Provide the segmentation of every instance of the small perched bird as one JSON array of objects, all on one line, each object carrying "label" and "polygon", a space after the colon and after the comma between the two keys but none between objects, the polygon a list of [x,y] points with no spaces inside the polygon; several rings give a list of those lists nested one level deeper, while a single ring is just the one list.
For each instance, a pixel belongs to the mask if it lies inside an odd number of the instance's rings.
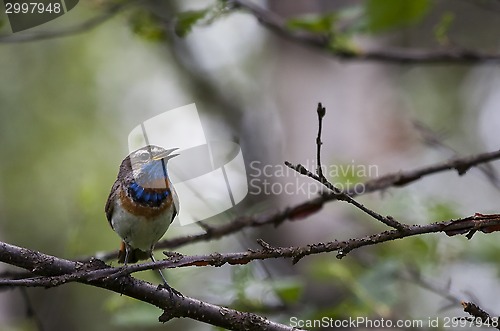
[{"label": "small perched bird", "polygon": [[[152,252],[156,244],[165,233],[179,211],[179,201],[174,188],[168,177],[167,166],[168,160],[180,154],[171,154],[178,148],[166,149],[153,145],[148,145],[129,154],[121,163],[117,178],[112,187],[105,208],[106,217],[113,230],[121,237],[122,241],[118,261],[126,264],[149,258],[155,263],[155,259]],[[159,271],[162,278],[167,288],[172,289],[168,285],[163,274]]]}]

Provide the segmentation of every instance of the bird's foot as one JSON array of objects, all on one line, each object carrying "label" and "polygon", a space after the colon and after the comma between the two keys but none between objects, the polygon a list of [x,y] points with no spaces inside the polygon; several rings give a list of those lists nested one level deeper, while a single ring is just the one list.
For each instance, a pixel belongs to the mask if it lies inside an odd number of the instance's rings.
[{"label": "bird's foot", "polygon": [[169,283],[164,282],[163,284],[159,284],[158,287],[159,290],[163,289],[167,290],[170,294],[171,298],[173,294],[174,294],[179,297],[184,297],[183,294],[178,291],[167,284]]}]

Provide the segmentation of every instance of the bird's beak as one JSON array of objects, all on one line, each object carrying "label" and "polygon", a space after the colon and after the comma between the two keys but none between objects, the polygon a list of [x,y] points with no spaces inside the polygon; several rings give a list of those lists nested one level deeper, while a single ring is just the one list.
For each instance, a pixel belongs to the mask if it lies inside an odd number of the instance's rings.
[{"label": "bird's beak", "polygon": [[165,151],[154,156],[153,157],[152,159],[155,160],[159,160],[163,159],[166,161],[167,161],[172,158],[177,156],[180,154],[170,154],[173,152],[179,149],[180,148],[171,148],[173,149],[165,150]]}]

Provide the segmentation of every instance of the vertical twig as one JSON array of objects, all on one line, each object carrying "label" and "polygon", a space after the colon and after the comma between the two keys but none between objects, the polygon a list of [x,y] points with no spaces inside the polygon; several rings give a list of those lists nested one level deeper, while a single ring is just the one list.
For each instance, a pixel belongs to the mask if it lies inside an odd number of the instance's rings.
[{"label": "vertical twig", "polygon": [[319,102],[318,105],[317,109],[318,121],[318,134],[316,139],[317,151],[317,174],[321,179],[325,179],[324,175],[323,175],[321,159],[321,147],[322,143],[321,139],[322,131],[322,120],[326,113],[326,108],[322,106],[321,102]]},{"label": "vertical twig", "polygon": [[335,194],[338,200],[341,200],[354,205],[359,209],[376,219],[389,226],[402,231],[406,231],[409,227],[397,221],[392,216],[384,216],[366,207],[362,204],[353,199],[350,195],[339,189],[335,186],[323,175],[322,171],[321,156],[320,158],[322,141],[321,142],[322,124],[322,120],[326,113],[326,108],[320,103],[318,103],[317,111],[319,124],[318,133],[316,140],[317,150],[317,174],[315,175],[300,164],[294,165],[285,160],[285,165],[300,173],[316,180],[325,186]]}]

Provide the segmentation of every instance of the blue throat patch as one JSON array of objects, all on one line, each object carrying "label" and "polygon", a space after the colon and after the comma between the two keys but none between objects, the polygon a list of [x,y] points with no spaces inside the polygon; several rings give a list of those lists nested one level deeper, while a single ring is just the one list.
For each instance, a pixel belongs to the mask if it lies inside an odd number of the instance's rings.
[{"label": "blue throat patch", "polygon": [[158,206],[167,198],[170,193],[168,189],[165,189],[158,192],[158,189],[146,189],[141,186],[135,182],[132,182],[128,189],[129,193],[133,200],[139,203],[146,204],[152,206]]},{"label": "blue throat patch", "polygon": [[143,175],[146,182],[150,180],[153,181],[160,179],[163,179],[168,177],[167,172],[166,165],[167,164],[162,161],[164,160],[154,160],[156,161],[151,161],[142,166],[141,171],[142,175]]}]

